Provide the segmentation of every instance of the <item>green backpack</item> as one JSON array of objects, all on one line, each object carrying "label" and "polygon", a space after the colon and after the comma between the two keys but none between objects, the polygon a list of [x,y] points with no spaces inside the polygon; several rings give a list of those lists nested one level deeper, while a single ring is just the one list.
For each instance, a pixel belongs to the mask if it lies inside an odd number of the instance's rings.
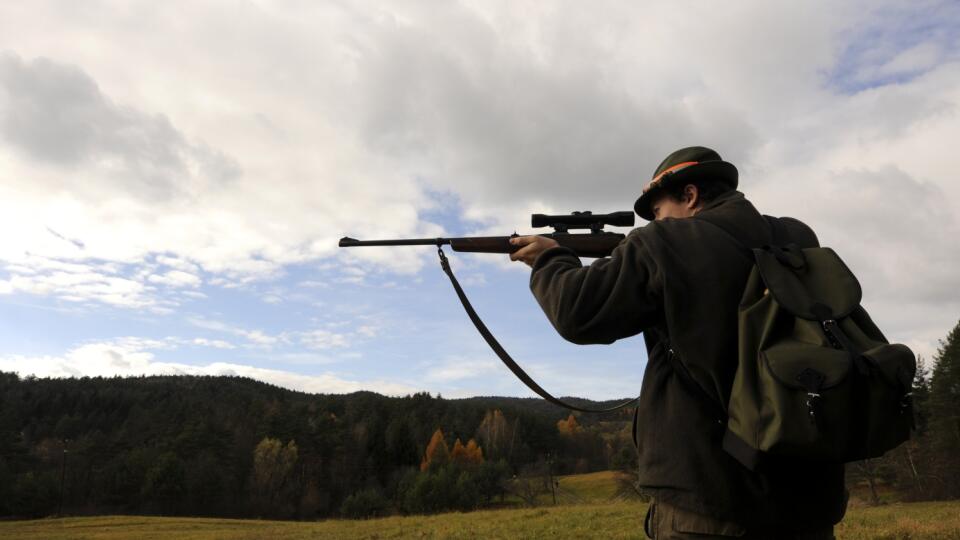
[{"label": "green backpack", "polygon": [[[739,307],[739,361],[727,409],[727,429],[722,443],[725,450],[752,471],[762,467],[768,461],[786,458],[820,461],[847,462],[880,456],[908,439],[913,425],[911,390],[917,364],[912,350],[901,344],[890,344],[860,305],[862,293],[858,280],[832,249],[823,247],[801,249],[795,244],[749,249],[756,264],[751,271]],[[765,215],[776,233],[782,226],[778,220]]]}]

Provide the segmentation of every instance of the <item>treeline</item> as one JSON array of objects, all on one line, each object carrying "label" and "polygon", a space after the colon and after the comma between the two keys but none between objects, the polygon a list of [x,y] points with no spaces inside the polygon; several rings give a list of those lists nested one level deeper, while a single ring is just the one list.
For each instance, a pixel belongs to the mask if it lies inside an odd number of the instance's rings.
[{"label": "treeline", "polygon": [[[483,397],[449,400],[421,393],[395,399],[368,392],[340,395],[306,394],[239,377],[178,377],[35,379],[0,372],[0,517],[35,517],[62,514],[144,513],[148,514],[305,519],[466,510],[501,503],[507,494],[533,505],[553,484],[554,475],[617,469],[636,475],[636,456],[630,436],[631,409],[608,414],[575,416],[540,399]],[[917,428],[911,440],[880,458],[848,465],[848,484],[866,484],[876,503],[892,488],[899,499],[922,500],[960,498],[960,323],[943,340],[931,366],[921,360],[911,396]],[[566,398],[581,406],[601,407],[613,404]]]},{"label": "treeline", "polygon": [[898,497],[910,500],[960,499],[960,322],[941,341],[931,368],[922,358],[918,362],[918,370],[914,380],[912,398],[916,429],[909,441],[880,458],[850,464],[847,468],[848,484],[867,484],[873,504],[882,501],[883,487],[891,487],[897,491]]},{"label": "treeline", "polygon": [[[423,393],[396,398],[365,392],[343,395],[304,394],[244,378],[175,376],[126,378],[39,379],[0,372],[0,516],[34,517],[61,514],[131,513],[303,519],[338,516],[359,517],[397,512],[430,512],[454,509],[468,510],[501,501],[507,492],[529,497],[551,475],[604,470],[634,457],[629,425],[633,411],[574,418],[564,410],[538,399],[480,397],[453,401]],[[610,405],[571,398],[587,407]]]}]

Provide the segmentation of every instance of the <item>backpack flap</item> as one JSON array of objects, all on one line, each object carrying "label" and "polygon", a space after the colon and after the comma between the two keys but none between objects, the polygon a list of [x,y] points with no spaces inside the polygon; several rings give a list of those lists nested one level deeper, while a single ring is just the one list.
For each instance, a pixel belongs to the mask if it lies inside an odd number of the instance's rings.
[{"label": "backpack flap", "polygon": [[[849,428],[850,418],[846,411],[851,405],[847,389],[850,383],[849,377],[853,364],[850,354],[845,351],[796,341],[784,341],[761,352],[760,384],[764,389],[764,398],[759,415],[769,421],[758,424],[757,445],[759,450],[779,455],[826,460],[840,460],[846,445],[844,439]],[[774,419],[795,419],[786,422]]]},{"label": "backpack flap", "polygon": [[846,317],[859,305],[862,297],[862,290],[856,278],[835,252],[829,248],[811,248],[801,249],[794,245],[783,247],[770,246],[753,250],[756,263],[765,284],[780,306],[796,316],[808,320],[819,320],[813,309],[814,304],[820,303],[830,308],[834,319]]},{"label": "backpack flap", "polygon": [[789,342],[776,345],[762,353],[763,359],[770,374],[777,383],[788,389],[814,392],[831,388],[842,382],[851,369],[852,363],[849,353],[841,350],[829,349],[803,343]]}]

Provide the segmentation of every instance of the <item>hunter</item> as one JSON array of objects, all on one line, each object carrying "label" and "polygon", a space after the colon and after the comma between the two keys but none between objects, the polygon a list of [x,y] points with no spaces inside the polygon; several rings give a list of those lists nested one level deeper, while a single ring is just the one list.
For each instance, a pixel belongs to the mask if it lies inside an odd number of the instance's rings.
[{"label": "hunter", "polygon": [[[511,241],[522,248],[510,256],[531,266],[530,288],[555,329],[566,339],[577,344],[606,344],[643,332],[648,359],[632,429],[639,457],[639,485],[652,499],[643,527],[651,539],[700,539],[737,537],[747,539],[833,539],[833,526],[844,517],[847,502],[843,464],[791,461],[757,474],[745,468],[720,446],[726,423],[725,412],[737,363],[737,309],[752,263],[739,249],[731,233],[744,245],[773,244],[772,226],[738,190],[738,170],[709,148],[689,146],[670,154],[659,166],[635,203],[635,212],[650,223],[630,232],[609,256],[584,267],[574,252],[543,236],[521,236]],[[805,247],[818,247],[818,239],[810,228],[794,218],[778,218],[778,237]]]}]

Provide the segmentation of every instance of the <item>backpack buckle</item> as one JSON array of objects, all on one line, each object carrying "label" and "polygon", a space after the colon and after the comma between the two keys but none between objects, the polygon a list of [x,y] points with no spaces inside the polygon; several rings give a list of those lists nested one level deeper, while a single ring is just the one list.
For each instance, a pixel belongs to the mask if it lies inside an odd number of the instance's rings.
[{"label": "backpack buckle", "polygon": [[836,336],[833,329],[835,328],[837,323],[834,319],[828,319],[820,322],[825,335],[833,348],[838,349],[843,349],[843,346]]},{"label": "backpack buckle", "polygon": [[902,397],[900,403],[900,413],[902,414],[912,407],[912,398],[913,392],[906,392]]},{"label": "backpack buckle", "polygon": [[822,396],[818,393],[814,392],[808,392],[806,404],[808,412],[808,416],[811,423],[816,424],[816,412],[817,404]]}]

